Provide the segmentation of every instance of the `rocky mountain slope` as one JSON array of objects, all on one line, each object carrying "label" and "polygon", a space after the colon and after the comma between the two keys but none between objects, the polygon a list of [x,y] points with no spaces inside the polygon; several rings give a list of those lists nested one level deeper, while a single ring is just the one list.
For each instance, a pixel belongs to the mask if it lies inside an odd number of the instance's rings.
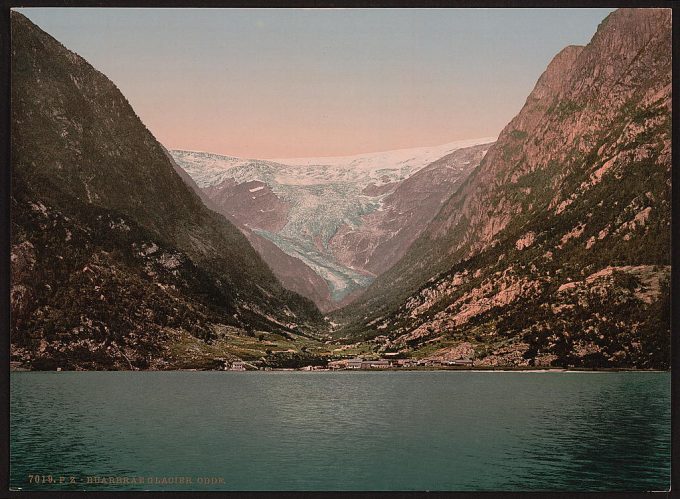
[{"label": "rocky mountain slope", "polygon": [[438,212],[443,204],[459,187],[467,177],[478,165],[491,144],[484,144],[457,150],[433,162],[402,181],[380,187],[371,184],[362,191],[366,195],[375,193],[381,197],[381,204],[378,209],[362,216],[357,224],[343,224],[328,242],[329,250],[342,263],[349,267],[361,269],[379,275],[386,271],[401,258]]},{"label": "rocky mountain slope", "polygon": [[171,158],[142,123],[114,84],[83,60],[16,12],[12,12],[12,137],[11,262],[12,359],[35,368],[116,368],[173,367],[166,362],[168,350],[180,337],[204,344],[216,340],[217,330],[278,332],[284,334],[309,334],[320,325],[321,315],[310,301],[284,289],[241,232],[222,216],[208,209],[175,170]]},{"label": "rocky mountain slope", "polygon": [[336,335],[379,337],[384,349],[408,352],[415,356],[474,357],[483,365],[545,365],[669,367],[669,301],[671,157],[671,13],[669,9],[620,9],[606,17],[587,46],[568,46],[553,59],[516,117],[504,129],[479,166],[447,202],[400,262],[379,277],[356,303],[337,313],[333,320],[343,323]]},{"label": "rocky mountain slope", "polygon": [[451,143],[443,146],[393,151],[338,158],[306,158],[271,160],[248,160],[190,151],[172,151],[173,157],[190,175],[221,213],[237,222],[262,256],[286,286],[314,300],[322,310],[327,311],[356,297],[378,275],[396,262],[436,213],[443,202],[478,164],[492,138]]}]

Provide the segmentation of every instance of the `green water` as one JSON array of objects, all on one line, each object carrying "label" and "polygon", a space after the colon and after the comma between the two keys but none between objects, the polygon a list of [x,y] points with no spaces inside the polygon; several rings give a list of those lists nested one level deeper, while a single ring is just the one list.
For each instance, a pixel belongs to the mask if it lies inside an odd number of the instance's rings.
[{"label": "green water", "polygon": [[[16,372],[11,374],[11,488],[46,490],[94,489],[215,490],[668,490],[670,479],[670,373],[516,373],[444,372]],[[87,476],[140,477],[192,477],[192,484],[88,485]],[[31,483],[28,475],[50,476],[56,482],[63,476],[64,483]],[[200,477],[216,477],[225,483],[210,485],[196,483]]]}]

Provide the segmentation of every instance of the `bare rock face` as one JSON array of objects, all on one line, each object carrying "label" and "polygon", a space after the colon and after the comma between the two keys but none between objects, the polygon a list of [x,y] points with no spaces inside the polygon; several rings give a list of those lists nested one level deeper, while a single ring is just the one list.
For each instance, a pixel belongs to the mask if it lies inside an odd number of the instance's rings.
[{"label": "bare rock face", "polygon": [[372,183],[365,187],[361,192],[364,195],[373,197],[377,196],[381,196],[385,194],[388,194],[394,191],[400,183],[398,182],[389,182],[382,185],[377,185]]},{"label": "bare rock face", "polygon": [[[568,47],[556,56],[538,82],[519,115],[503,130],[496,145],[490,150],[479,173],[457,197],[458,203],[449,203],[429,232],[435,238],[445,238],[455,226],[466,225],[465,234],[457,239],[450,251],[463,250],[462,256],[467,257],[490,244],[498,233],[506,227],[513,215],[535,207],[530,201],[538,196],[528,191],[516,194],[521,188],[532,189],[529,176],[552,175],[549,185],[558,191],[551,204],[572,200],[588,186],[577,190],[563,180],[574,173],[565,166],[593,173],[606,161],[621,154],[619,162],[629,161],[636,153],[622,150],[623,144],[631,144],[646,131],[657,127],[664,119],[664,111],[670,111],[670,90],[667,69],[669,44],[663,29],[657,31],[650,27],[662,25],[670,12],[661,10],[637,11],[623,9],[612,14],[601,26],[588,47]],[[622,115],[629,109],[635,109],[642,123],[635,123],[636,117]],[[669,160],[669,149],[660,151],[661,161]],[[640,116],[646,112],[658,114],[646,118]]]},{"label": "bare rock face", "polygon": [[221,210],[234,216],[241,224],[273,232],[277,232],[285,226],[288,220],[288,213],[291,205],[283,201],[274,193],[268,185],[260,181],[250,181],[238,184],[232,179],[228,179],[217,185],[206,187],[205,193]]},{"label": "bare rock face", "polygon": [[[449,342],[455,338],[473,342],[479,358],[489,357],[490,366],[507,359],[515,366],[529,360],[529,365],[668,366],[667,276],[670,259],[671,126],[671,9],[620,9],[606,17],[587,46],[565,48],[553,59],[516,117],[504,129],[466,182],[454,193],[398,263],[379,277],[361,298],[333,318],[346,324],[337,334],[372,336],[392,331],[391,338],[412,349],[429,342]],[[562,285],[569,289],[575,281],[588,292],[577,296],[557,293]],[[618,269],[614,280],[586,279],[609,267]]]}]

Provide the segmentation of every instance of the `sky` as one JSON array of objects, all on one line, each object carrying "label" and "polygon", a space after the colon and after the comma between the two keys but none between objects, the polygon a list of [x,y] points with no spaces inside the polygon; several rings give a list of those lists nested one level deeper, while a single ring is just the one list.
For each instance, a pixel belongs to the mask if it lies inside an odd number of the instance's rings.
[{"label": "sky", "polygon": [[20,8],[20,12],[113,80],[148,128],[167,148],[203,151],[248,158],[271,158],[336,156],[442,144],[458,140],[497,135],[523,105],[534,84],[554,55],[569,44],[586,44],[611,9],[140,9],[112,8]]}]

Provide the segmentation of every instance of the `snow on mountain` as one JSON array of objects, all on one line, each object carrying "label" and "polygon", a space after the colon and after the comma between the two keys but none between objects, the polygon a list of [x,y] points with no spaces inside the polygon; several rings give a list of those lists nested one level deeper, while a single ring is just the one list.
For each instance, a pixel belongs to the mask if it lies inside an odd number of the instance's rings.
[{"label": "snow on mountain", "polygon": [[265,181],[263,177],[275,177],[276,183],[288,185],[309,185],[322,184],[331,181],[358,182],[368,185],[373,180],[377,180],[379,185],[388,182],[383,176],[402,180],[436,160],[458,149],[494,142],[496,137],[486,137],[451,142],[443,145],[395,150],[349,156],[306,158],[260,159],[245,159],[206,152],[183,150],[172,150],[172,154],[200,187],[206,187],[218,184],[229,178],[233,178],[239,183],[251,180]]},{"label": "snow on mountain", "polygon": [[403,167],[415,171],[456,150],[482,144],[494,142],[497,137],[484,137],[486,138],[459,140],[442,145],[400,149],[373,153],[367,153],[349,156],[331,157],[274,159],[270,161],[288,165],[307,166],[324,165],[342,168],[348,167],[356,171],[371,171],[385,169],[394,169],[398,167]]},{"label": "snow on mountain", "polygon": [[[300,259],[327,282],[333,300],[339,301],[354,291],[367,287],[375,277],[372,272],[340,263],[329,247],[329,242],[338,230],[361,226],[366,215],[382,209],[383,201],[402,182],[435,161],[457,150],[495,141],[493,137],[452,142],[438,146],[396,150],[342,157],[292,158],[266,160],[246,159],[203,152],[180,150],[171,150],[173,158],[208,196],[229,215],[238,218],[248,229],[269,240],[290,256]],[[262,213],[270,213],[285,221],[282,227],[261,226]],[[249,183],[246,197],[238,185]]]}]

